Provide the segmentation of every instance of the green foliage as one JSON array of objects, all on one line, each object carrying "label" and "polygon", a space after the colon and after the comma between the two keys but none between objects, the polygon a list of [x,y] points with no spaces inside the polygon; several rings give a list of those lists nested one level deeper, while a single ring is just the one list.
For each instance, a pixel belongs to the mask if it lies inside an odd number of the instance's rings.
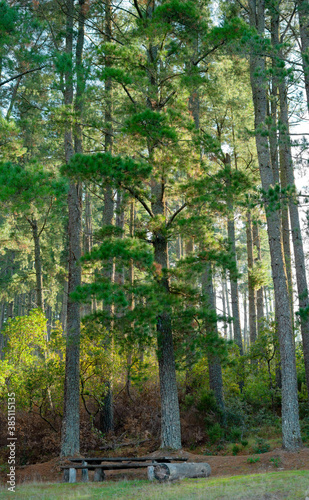
[{"label": "green foliage", "polygon": [[0,49],[9,41],[9,36],[15,33],[16,29],[16,23],[18,19],[18,10],[14,7],[9,6],[5,0],[1,0],[0,5]]},{"label": "green foliage", "polygon": [[270,461],[274,466],[278,468],[281,464],[281,458],[279,457],[272,457],[271,456]]},{"label": "green foliage", "polygon": [[0,162],[11,161],[15,161],[19,158],[26,152],[26,148],[23,147],[22,142],[19,136],[21,132],[13,121],[9,121],[5,119],[0,115]]},{"label": "green foliage", "polygon": [[260,461],[260,457],[251,457],[247,458],[247,463],[254,464],[252,463],[256,463]]},{"label": "green foliage", "polygon": [[203,19],[199,11],[198,11],[196,3],[191,1],[167,0],[157,7],[154,13],[154,20],[165,23],[172,29],[176,31],[178,36],[191,36],[193,39],[193,34],[202,29],[205,28],[205,24],[203,23]]},{"label": "green foliage", "polygon": [[217,422],[207,430],[209,439],[211,444],[213,444],[221,440],[224,436],[224,431],[218,422]]},{"label": "green foliage", "polygon": [[238,444],[234,444],[232,448],[232,453],[234,456],[238,454],[241,450],[240,446]]},{"label": "green foliage", "polygon": [[168,125],[167,116],[161,113],[146,109],[146,110],[133,116],[126,121],[126,130],[130,134],[148,138],[150,140],[156,143],[159,141],[167,140],[172,142],[176,142],[177,138],[176,130]]},{"label": "green foliage", "polygon": [[82,262],[97,261],[95,260],[107,261],[116,256],[123,264],[128,264],[132,258],[137,263],[135,264],[143,267],[150,268],[153,262],[153,253],[151,247],[146,243],[133,238],[116,238],[112,240],[106,240],[98,247],[93,248],[91,253],[82,257]]},{"label": "green foliage", "polygon": [[100,185],[104,186],[108,184],[117,187],[122,186],[134,189],[135,186],[140,186],[143,181],[148,178],[152,170],[151,166],[144,163],[138,162],[128,157],[113,156],[109,153],[96,153],[98,154],[88,155],[75,154],[68,164],[64,165],[61,170],[63,174],[82,180],[89,180]]},{"label": "green foliage", "polygon": [[67,192],[67,185],[64,179],[57,179],[54,174],[43,169],[41,165],[38,165],[34,162],[26,166],[23,166],[9,162],[2,162],[0,165],[0,201],[4,202],[11,201],[14,211],[18,208],[25,213],[32,209],[33,205],[42,208],[47,199],[53,201],[59,199],[59,202]]},{"label": "green foliage", "polygon": [[130,85],[128,84],[132,83],[132,78],[126,73],[122,70],[118,68],[106,68],[101,72],[100,73],[100,77],[103,81],[104,80],[111,78],[112,79],[118,83],[125,85]]},{"label": "green foliage", "polygon": [[18,408],[42,408],[49,405],[49,399],[52,398],[54,406],[60,409],[62,398],[61,390],[63,382],[64,370],[63,356],[64,350],[64,343],[61,330],[58,324],[52,329],[51,340],[47,343],[46,339],[47,331],[46,318],[40,309],[34,309],[26,316],[9,319],[4,328],[3,334],[7,340],[7,344],[5,348],[5,359],[1,361],[1,372],[3,376],[0,386],[2,399],[6,397],[7,392],[15,392],[18,396]]},{"label": "green foliage", "polygon": [[254,454],[260,454],[268,452],[270,449],[270,445],[265,439],[261,438],[257,438],[256,440],[256,444],[253,446],[252,450]]}]

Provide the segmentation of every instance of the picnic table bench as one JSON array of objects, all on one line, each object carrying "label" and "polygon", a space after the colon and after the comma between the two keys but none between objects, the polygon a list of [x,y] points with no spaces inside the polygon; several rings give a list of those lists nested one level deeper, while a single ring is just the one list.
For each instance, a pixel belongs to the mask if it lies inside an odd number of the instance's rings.
[{"label": "picnic table bench", "polygon": [[64,472],[64,481],[72,483],[76,482],[76,470],[82,470],[82,482],[89,482],[89,476],[88,471],[95,471],[94,476],[94,481],[103,481],[105,477],[104,471],[109,470],[115,470],[144,468],[161,463],[182,462],[187,461],[187,458],[181,457],[123,457],[116,457],[112,458],[108,457],[88,457],[84,458],[74,458],[70,459],[70,464],[60,467]]}]

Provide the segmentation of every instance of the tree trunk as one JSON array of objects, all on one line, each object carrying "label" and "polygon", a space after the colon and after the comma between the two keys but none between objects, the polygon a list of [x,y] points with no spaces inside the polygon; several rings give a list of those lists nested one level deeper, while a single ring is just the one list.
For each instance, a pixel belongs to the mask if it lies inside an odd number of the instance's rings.
[{"label": "tree trunk", "polygon": [[254,259],[253,256],[253,246],[252,225],[251,214],[249,210],[247,212],[247,223],[246,227],[247,245],[248,272],[248,289],[249,311],[249,321],[250,343],[252,345],[255,343],[257,335],[256,322],[256,295],[252,276]]},{"label": "tree trunk", "polygon": [[67,329],[67,313],[68,293],[68,281],[66,280],[63,285],[62,304],[60,320],[61,322],[63,333],[65,336]]},{"label": "tree trunk", "polygon": [[[284,448],[291,450],[299,449],[302,445],[299,422],[299,414],[297,394],[297,382],[294,345],[292,336],[293,332],[288,288],[285,270],[280,229],[280,218],[277,211],[270,210],[266,199],[266,211],[268,235],[271,259],[272,273],[274,284],[276,307],[278,314],[278,329],[280,348],[282,376],[282,422],[283,444]],[[264,57],[253,52],[250,56],[250,75],[255,114],[256,143],[259,166],[263,190],[267,193],[274,184],[267,133],[265,133],[267,117],[267,97],[265,87],[265,62]],[[257,30],[260,36],[264,36],[265,21],[264,0],[249,0],[250,18],[250,25]]]},{"label": "tree trunk", "polygon": [[[230,304],[228,285],[228,284],[225,278],[224,284],[225,288],[226,300],[227,313],[229,318],[231,317]],[[228,323],[229,333],[229,340],[233,340],[232,323],[230,322]]]},{"label": "tree trunk", "polygon": [[[135,233],[135,202],[134,197],[130,202],[130,210],[129,229],[129,233],[131,238],[133,238]],[[132,360],[132,355],[129,351],[127,358],[127,379],[126,381],[127,389],[128,394],[130,391],[131,380],[130,375]],[[132,289],[134,285],[134,263],[133,259],[130,260],[129,275],[129,282]],[[129,309],[133,311],[135,307],[135,300],[134,293],[131,293]],[[134,329],[134,321],[131,325],[131,328]]]},{"label": "tree trunk", "polygon": [[[257,328],[259,334],[263,328],[264,314],[264,306],[263,291],[263,287],[260,287],[256,293],[256,300],[257,322]],[[261,247],[260,242],[259,227],[257,223],[253,225],[253,233],[252,231],[253,238],[253,243],[256,249],[257,258],[255,260],[256,264],[261,264],[262,260],[261,255]]]},{"label": "tree trunk", "polygon": [[[241,333],[241,329],[239,307],[238,281],[236,276],[230,276],[232,309],[234,342],[238,345],[241,356],[243,353],[243,347]],[[232,195],[229,197],[228,204],[229,215],[228,222],[228,236],[229,242],[231,246],[232,257],[237,268],[236,240],[235,237],[235,230],[234,213],[233,200]],[[226,153],[225,160],[225,165],[228,171],[228,176],[232,175],[231,174],[231,163],[230,156]],[[230,185],[230,178],[227,179],[227,184]]]},{"label": "tree trunk", "polygon": [[307,99],[307,105],[309,110],[309,6],[307,1],[301,0],[296,0],[297,9],[298,9],[301,46],[302,46],[301,51],[303,66],[305,86],[306,93]]},{"label": "tree trunk", "polygon": [[35,250],[35,261],[36,281],[37,307],[43,310],[44,312],[43,284],[43,278],[41,261],[40,238],[38,231],[37,220],[33,220],[29,223],[31,224]]},{"label": "tree trunk", "polygon": [[247,304],[247,295],[246,290],[244,290],[243,297],[244,315],[244,343],[245,349],[247,349],[249,345],[248,336],[248,323]]},{"label": "tree trunk", "polygon": [[[209,350],[207,355],[208,359],[209,377],[209,382],[210,388],[214,393],[217,404],[224,414],[225,410],[223,391],[222,371],[220,358]],[[207,262],[202,278],[202,285],[203,301],[208,311],[216,314],[215,295],[214,291],[211,264]],[[218,337],[217,321],[214,322],[206,321],[205,328],[206,326],[206,335],[212,340]]]},{"label": "tree trunk", "polygon": [[[290,235],[289,214],[288,205],[284,203],[281,207],[282,238],[283,243],[284,257],[287,277],[290,300],[291,314],[293,319],[293,293],[292,270],[291,248],[290,243]],[[282,106],[282,83],[279,84],[280,102],[280,115],[279,142],[280,171],[281,189],[285,191],[288,185],[287,176],[287,155],[285,149],[285,132],[282,125],[282,113],[284,112]]]},{"label": "tree trunk", "polygon": [[[271,161],[274,183],[278,185],[280,181],[279,176],[278,149],[277,130],[277,112],[278,90],[278,85],[277,62],[274,57],[272,59],[272,73],[271,78],[270,101],[270,118],[268,127],[269,135],[269,142]],[[279,43],[279,18],[278,1],[276,0],[271,7],[271,41],[273,47],[278,47]]]},{"label": "tree trunk", "polygon": [[[172,330],[171,317],[171,312],[168,308],[158,316],[157,325],[158,360],[159,368],[161,407],[161,448],[181,449],[181,437],[180,418],[174,354]],[[161,270],[168,268],[168,245],[166,233],[160,229],[153,234],[154,260]],[[165,215],[164,187],[162,183],[155,183],[152,188],[152,211],[154,215]],[[158,279],[163,294],[169,293],[169,278],[165,276]]]},{"label": "tree trunk", "polygon": [[266,290],[266,287],[265,286],[263,287],[264,299],[266,314],[266,318],[268,322],[270,316],[268,302],[268,298]]},{"label": "tree trunk", "polygon": [[89,190],[86,187],[85,192],[85,223],[84,244],[84,253],[90,253],[92,249],[93,243],[93,238],[92,217],[92,213],[91,198]]},{"label": "tree trunk", "polygon": [[[70,295],[81,283],[81,269],[79,262],[81,255],[82,231],[82,189],[80,183],[70,182],[68,198],[69,222],[68,227],[69,249],[68,292],[67,316],[66,361],[64,393],[64,409],[61,442],[61,456],[71,456],[79,453],[80,442],[79,437],[79,428],[80,424],[79,409],[80,336],[80,307],[78,303],[71,300]],[[82,59],[84,40],[84,0],[79,0],[78,29],[78,35],[76,47],[76,72],[77,76],[76,99],[75,103],[76,123],[74,132],[75,152],[82,152],[81,122],[84,81]],[[73,0],[67,0],[66,49],[67,58],[71,59],[73,50],[73,32],[74,4]],[[65,82],[64,101],[68,109],[72,111],[73,101],[73,66],[68,63],[65,75]],[[65,158],[68,163],[74,154],[73,141],[72,121],[69,121],[65,133]]]},{"label": "tree trunk", "polygon": [[[290,225],[292,229],[292,236],[295,264],[297,287],[300,312],[301,326],[301,331],[303,346],[307,391],[309,396],[309,303],[307,282],[304,251],[303,246],[298,208],[294,198],[290,196],[289,201],[289,205]],[[280,96],[280,110],[281,130],[281,143],[282,159],[284,156],[284,161],[286,170],[287,184],[295,189],[295,183],[289,131],[287,92],[284,82],[279,88]]]}]

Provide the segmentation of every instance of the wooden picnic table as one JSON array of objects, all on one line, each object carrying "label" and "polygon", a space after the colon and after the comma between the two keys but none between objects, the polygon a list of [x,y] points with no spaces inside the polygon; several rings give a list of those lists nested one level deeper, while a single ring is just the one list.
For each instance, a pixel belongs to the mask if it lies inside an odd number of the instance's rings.
[{"label": "wooden picnic table", "polygon": [[89,479],[88,470],[95,470],[94,481],[103,481],[105,477],[104,470],[113,470],[145,468],[149,466],[162,463],[181,462],[187,461],[187,458],[181,457],[162,457],[97,457],[75,458],[70,459],[71,464],[61,467],[64,472],[64,481],[72,483],[76,482],[76,471],[80,469],[82,470],[82,481],[87,482]]},{"label": "wooden picnic table", "polygon": [[94,457],[78,458],[74,458],[70,459],[71,462],[78,463],[86,462],[90,464],[99,464],[103,462],[143,462],[150,461],[160,463],[169,463],[173,461],[186,461],[189,459],[182,457],[166,457],[163,456],[159,457]]}]

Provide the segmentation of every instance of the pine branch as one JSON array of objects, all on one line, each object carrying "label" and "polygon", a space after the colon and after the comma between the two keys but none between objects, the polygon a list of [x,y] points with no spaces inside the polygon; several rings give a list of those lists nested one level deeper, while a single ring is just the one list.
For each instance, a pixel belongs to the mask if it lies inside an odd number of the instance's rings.
[{"label": "pine branch", "polygon": [[185,203],[175,212],[174,213],[167,224],[167,228],[168,227],[172,224],[173,221],[176,217],[183,209],[187,207],[187,203]]},{"label": "pine branch", "polygon": [[2,82],[0,82],[0,86],[2,86],[12,81],[29,73],[43,69],[43,68],[47,66],[45,65],[29,70],[25,71],[14,76]]}]

